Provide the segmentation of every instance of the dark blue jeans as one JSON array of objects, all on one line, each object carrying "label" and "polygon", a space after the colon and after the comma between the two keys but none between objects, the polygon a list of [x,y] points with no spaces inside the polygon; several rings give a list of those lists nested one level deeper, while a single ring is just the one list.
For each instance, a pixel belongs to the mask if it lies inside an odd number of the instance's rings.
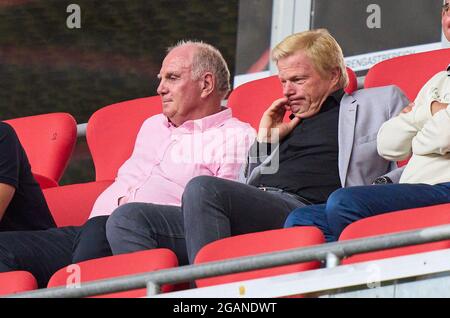
[{"label": "dark blue jeans", "polygon": [[328,242],[336,241],[345,227],[357,220],[393,211],[409,209],[441,204],[450,203],[450,182],[435,185],[419,184],[395,184],[362,186],[338,189],[331,194],[326,204],[315,205],[299,208],[290,213],[285,223],[285,227],[300,226],[316,226],[322,230]]}]

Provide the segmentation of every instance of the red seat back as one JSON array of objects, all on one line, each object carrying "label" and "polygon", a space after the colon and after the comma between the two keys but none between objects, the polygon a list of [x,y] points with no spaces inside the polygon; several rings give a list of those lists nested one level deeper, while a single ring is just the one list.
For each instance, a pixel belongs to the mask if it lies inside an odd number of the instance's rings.
[{"label": "red seat back", "polygon": [[[78,263],[79,268],[74,268],[73,265],[58,270],[50,279],[47,287],[52,287],[65,286],[68,284],[78,283],[78,277],[80,283],[135,274],[145,273],[178,266],[178,261],[176,256],[171,250],[165,249],[154,249],[131,253],[118,255],[90,260]],[[95,297],[119,297],[124,298],[139,297],[143,297],[147,294],[145,289],[134,290],[97,296]],[[167,285],[162,287],[162,292],[168,292],[173,290],[173,286]]]},{"label": "red seat back", "polygon": [[56,181],[47,177],[40,175],[36,173],[33,173],[33,175],[35,179],[39,184],[42,190],[43,189],[54,187],[57,187],[58,185]]},{"label": "red seat back", "polygon": [[38,288],[37,281],[31,273],[24,271],[13,271],[11,272],[0,273],[0,295],[4,295],[33,290]]},{"label": "red seat back", "polygon": [[118,168],[129,158],[133,150],[137,134],[143,122],[152,115],[160,113],[162,108],[160,97],[154,96],[119,103],[104,107],[94,113],[89,120],[87,128],[87,140],[93,159],[96,171],[96,182],[69,185],[53,189],[45,189],[44,194],[53,217],[58,227],[67,226],[79,226],[84,224],[87,220],[97,197],[112,183],[116,176]]},{"label": "red seat back", "polygon": [[269,77],[249,82],[242,85],[233,90],[229,96],[227,105],[231,108],[234,116],[244,122],[248,122],[253,128],[258,129],[261,117],[265,110],[277,99],[281,98],[283,95],[280,81],[277,76],[271,76]]},{"label": "red seat back", "polygon": [[134,146],[137,134],[143,122],[148,118],[154,115],[161,113],[162,109],[161,100],[159,96],[153,96],[118,103],[101,108],[92,115],[88,121],[86,137],[94,163],[97,181],[106,180],[114,180],[117,174],[119,167],[131,156]]},{"label": "red seat back", "polygon": [[55,222],[58,227],[69,226],[81,226],[87,221],[96,199],[113,181],[97,181],[99,182],[94,182],[79,184],[68,185],[52,188],[44,189],[43,192],[46,200]]},{"label": "red seat back", "polygon": [[415,99],[422,86],[432,77],[437,73],[446,69],[450,60],[450,48],[420,53],[397,57],[383,61],[373,66],[367,73],[364,83],[364,87],[367,88],[391,85],[395,85],[401,88],[406,95],[411,101]]},{"label": "red seat back", "polygon": [[57,183],[62,176],[72,154],[76,142],[77,132],[76,121],[70,114],[64,113],[52,113],[40,115],[18,118],[4,121],[13,127],[17,134],[23,146],[28,158],[33,172],[44,177],[51,179]]},{"label": "red seat back", "polygon": [[[347,226],[341,234],[339,241],[373,236],[422,228],[439,225],[450,224],[450,204],[443,204],[422,208],[412,209],[388,213],[360,220]],[[450,248],[450,240],[433,243],[423,244],[374,252],[355,255],[344,260],[343,263],[347,264],[378,259],[424,252],[440,249]]]},{"label": "red seat back", "polygon": [[[254,128],[258,130],[260,120],[265,110],[277,99],[283,97],[282,88],[279,78],[276,75],[243,84],[232,91],[228,99],[228,105],[233,111],[233,115],[242,121],[247,122]],[[349,94],[350,94],[357,89],[357,81],[355,73],[349,68],[346,69],[349,76],[349,83],[345,90]]]},{"label": "red seat back", "polygon": [[351,94],[358,89],[357,77],[355,73],[351,68],[347,67],[347,72],[349,80],[349,82],[346,88],[344,89],[347,94]]},{"label": "red seat back", "polygon": [[[291,249],[324,243],[324,238],[322,232],[318,229],[314,227],[294,227],[291,228],[267,231],[235,236],[219,240],[211,243],[205,246],[198,252],[194,263],[197,264],[228,259]],[[259,270],[197,280],[196,283],[198,287],[202,287],[239,281],[279,275],[319,268],[320,262],[303,263]]]}]

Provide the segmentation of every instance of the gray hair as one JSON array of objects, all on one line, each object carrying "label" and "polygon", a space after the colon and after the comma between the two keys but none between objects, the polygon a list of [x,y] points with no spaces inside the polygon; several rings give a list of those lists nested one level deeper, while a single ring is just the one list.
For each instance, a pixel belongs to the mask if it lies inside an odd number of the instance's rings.
[{"label": "gray hair", "polygon": [[176,48],[187,45],[191,45],[195,47],[196,51],[194,54],[192,65],[192,78],[197,81],[205,72],[210,72],[215,76],[216,82],[216,86],[221,98],[225,98],[230,90],[230,73],[226,62],[219,50],[209,44],[200,41],[182,40],[175,45],[167,49],[168,53]]}]

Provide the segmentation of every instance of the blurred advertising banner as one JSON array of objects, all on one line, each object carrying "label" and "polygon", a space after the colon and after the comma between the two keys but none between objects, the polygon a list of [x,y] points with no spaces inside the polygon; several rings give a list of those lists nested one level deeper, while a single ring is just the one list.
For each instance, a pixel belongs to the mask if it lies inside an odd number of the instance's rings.
[{"label": "blurred advertising banner", "polygon": [[[347,65],[356,71],[358,75],[364,75],[368,69],[380,61],[397,56],[438,49],[446,45],[442,39],[441,22],[441,8],[443,1],[438,0],[321,0],[240,0],[237,43],[235,87],[247,81],[267,76],[276,72],[276,68],[269,68],[270,58],[270,46],[280,41],[287,35],[308,29],[327,28],[340,44],[343,50]],[[280,34],[279,38],[273,39],[274,34]]]},{"label": "blurred advertising banner", "polygon": [[311,28],[327,28],[333,35],[342,47],[346,58],[347,65],[356,71],[366,70],[380,61],[397,56],[432,50],[441,48],[441,11],[442,1],[438,0],[338,0],[333,1],[325,0],[314,0],[312,5]]}]

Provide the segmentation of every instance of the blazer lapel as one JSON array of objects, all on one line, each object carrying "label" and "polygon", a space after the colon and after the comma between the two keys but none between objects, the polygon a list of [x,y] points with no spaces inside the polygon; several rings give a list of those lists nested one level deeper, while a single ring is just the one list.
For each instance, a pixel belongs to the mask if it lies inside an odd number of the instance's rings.
[{"label": "blazer lapel", "polygon": [[338,134],[338,140],[339,150],[338,161],[339,173],[342,187],[345,187],[346,183],[348,169],[353,146],[354,141],[357,107],[359,106],[353,96],[345,94],[342,99],[340,105],[339,115]]}]

